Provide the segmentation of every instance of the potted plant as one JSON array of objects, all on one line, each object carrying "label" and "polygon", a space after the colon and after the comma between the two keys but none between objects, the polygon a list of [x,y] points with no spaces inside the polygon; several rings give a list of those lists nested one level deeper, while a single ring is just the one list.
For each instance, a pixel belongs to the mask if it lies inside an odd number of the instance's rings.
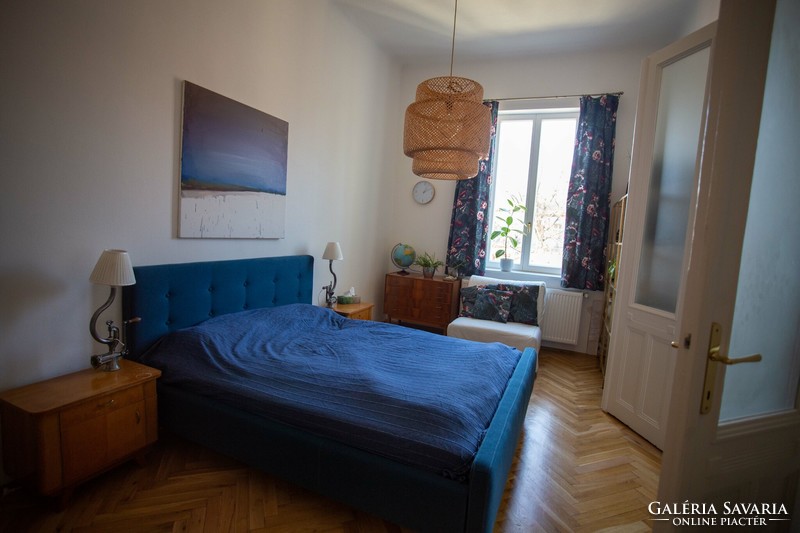
[{"label": "potted plant", "polygon": [[414,263],[422,268],[424,278],[432,278],[436,272],[437,268],[445,264],[441,261],[436,259],[435,254],[431,255],[425,252],[415,259]]},{"label": "potted plant", "polygon": [[[501,267],[502,271],[507,272],[511,270],[514,260],[508,257],[508,249],[516,250],[519,244],[517,236],[525,233],[526,226],[523,219],[515,218],[515,214],[526,211],[526,208],[518,196],[513,196],[507,199],[508,206],[498,210],[503,214],[495,217],[500,223],[499,228],[493,231],[491,235],[491,240],[499,239],[503,239],[503,248],[496,251],[494,255],[496,259],[500,259]],[[522,229],[518,229],[515,227],[518,222]]]},{"label": "potted plant", "polygon": [[452,260],[451,263],[445,264],[445,279],[453,280],[461,278],[461,269],[467,262],[463,260]]}]

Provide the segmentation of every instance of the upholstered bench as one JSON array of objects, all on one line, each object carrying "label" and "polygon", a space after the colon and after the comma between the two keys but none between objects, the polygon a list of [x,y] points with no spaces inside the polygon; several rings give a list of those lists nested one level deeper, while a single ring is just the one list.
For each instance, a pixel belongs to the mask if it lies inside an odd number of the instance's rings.
[{"label": "upholstered bench", "polygon": [[[534,347],[538,353],[541,345],[542,330],[538,325],[544,312],[545,284],[541,282],[527,282],[492,278],[481,276],[471,276],[466,287],[476,287],[480,288],[495,286],[534,286],[538,287],[535,303],[536,309],[526,309],[529,322],[531,316],[535,317],[534,324],[510,321],[505,322],[466,316],[460,316],[448,325],[447,332],[448,336],[481,342],[499,342],[523,350],[527,347]],[[462,301],[462,315],[465,312]]]}]

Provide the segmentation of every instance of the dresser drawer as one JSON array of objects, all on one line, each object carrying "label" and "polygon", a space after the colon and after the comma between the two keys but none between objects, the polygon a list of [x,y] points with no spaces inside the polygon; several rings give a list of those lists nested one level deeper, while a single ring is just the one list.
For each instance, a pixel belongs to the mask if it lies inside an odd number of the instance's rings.
[{"label": "dresser drawer", "polygon": [[386,275],[384,299],[384,311],[389,321],[397,321],[414,323],[427,327],[434,327],[444,332],[448,324],[456,317],[458,310],[458,298],[460,287],[460,280],[444,280],[440,278],[424,278],[416,274],[404,276],[394,273]]},{"label": "dresser drawer", "polygon": [[424,315],[430,318],[436,318],[438,319],[450,317],[450,306],[448,302],[437,301],[427,301],[421,302],[419,307]]},{"label": "dresser drawer", "polygon": [[401,288],[410,289],[414,283],[415,279],[409,275],[410,276],[387,276],[386,281],[386,287],[397,288],[397,287]]},{"label": "dresser drawer", "polygon": [[99,396],[63,410],[60,415],[61,426],[68,427],[96,417],[101,416],[119,409],[144,400],[144,392],[142,386],[136,386],[109,394],[103,396]]},{"label": "dresser drawer", "polygon": [[435,287],[431,288],[427,288],[425,295],[425,302],[435,303],[445,305],[449,305],[451,300],[451,292],[449,287]]}]

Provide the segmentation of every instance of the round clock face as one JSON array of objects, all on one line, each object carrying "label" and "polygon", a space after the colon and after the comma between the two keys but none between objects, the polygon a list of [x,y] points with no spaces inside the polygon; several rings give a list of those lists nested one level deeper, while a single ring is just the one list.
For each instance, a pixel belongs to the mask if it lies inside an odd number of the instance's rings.
[{"label": "round clock face", "polygon": [[429,182],[424,180],[416,183],[412,190],[413,199],[420,204],[427,204],[433,199],[435,192],[433,185]]}]

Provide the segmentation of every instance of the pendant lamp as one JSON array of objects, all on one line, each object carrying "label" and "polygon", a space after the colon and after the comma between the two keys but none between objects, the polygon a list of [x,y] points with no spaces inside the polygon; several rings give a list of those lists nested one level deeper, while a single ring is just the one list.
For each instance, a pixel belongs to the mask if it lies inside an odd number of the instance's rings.
[{"label": "pendant lamp", "polygon": [[468,179],[476,176],[479,170],[479,161],[488,157],[490,140],[491,116],[489,108],[483,105],[483,88],[479,83],[470,79],[452,76],[458,0],[455,0],[453,35],[451,47],[450,75],[428,79],[418,85],[415,100],[406,110],[404,128],[404,153],[413,159],[412,170],[415,175],[431,179],[454,180]]}]

